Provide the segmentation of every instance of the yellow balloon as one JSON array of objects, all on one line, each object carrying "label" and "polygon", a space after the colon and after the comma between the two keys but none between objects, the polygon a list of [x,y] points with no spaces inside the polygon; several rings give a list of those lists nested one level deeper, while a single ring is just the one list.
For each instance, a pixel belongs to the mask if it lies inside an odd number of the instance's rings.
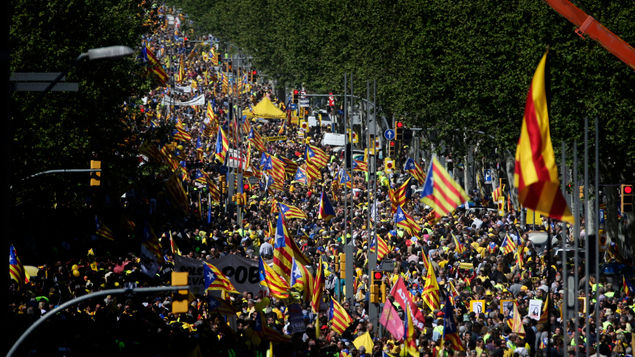
[{"label": "yellow balloon", "polygon": [[80,272],[77,270],[73,270],[72,273],[74,277],[78,277],[80,276]]},{"label": "yellow balloon", "polygon": [[78,270],[78,268],[79,268],[77,264],[73,264],[71,269],[74,270]]},{"label": "yellow balloon", "polygon": [[178,145],[177,148],[179,150],[183,150],[183,146],[182,145]]}]

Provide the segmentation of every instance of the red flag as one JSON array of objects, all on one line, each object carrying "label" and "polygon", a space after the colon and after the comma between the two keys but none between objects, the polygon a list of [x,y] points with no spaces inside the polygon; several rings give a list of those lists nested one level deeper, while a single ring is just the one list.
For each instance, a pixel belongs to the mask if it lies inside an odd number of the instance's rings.
[{"label": "red flag", "polygon": [[396,340],[402,340],[404,333],[403,322],[399,316],[397,311],[389,300],[385,300],[383,310],[379,321],[391,334]]},{"label": "red flag", "polygon": [[401,277],[400,276],[397,282],[391,290],[390,294],[394,297],[396,302],[405,310],[407,305],[409,307],[410,313],[413,314],[413,320],[416,327],[422,329],[424,328],[425,318],[414,302],[411,294],[408,290]]}]

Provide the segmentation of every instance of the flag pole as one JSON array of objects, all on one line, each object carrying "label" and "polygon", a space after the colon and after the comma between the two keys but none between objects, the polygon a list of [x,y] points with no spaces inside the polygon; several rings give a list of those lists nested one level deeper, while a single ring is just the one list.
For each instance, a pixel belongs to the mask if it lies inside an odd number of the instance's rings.
[{"label": "flag pole", "polygon": [[[580,227],[579,220],[580,216],[579,209],[579,195],[576,196],[575,189],[572,194],[572,201],[574,212],[574,254],[575,252],[574,261],[574,289],[575,295],[574,306],[575,314],[574,323],[575,355],[578,356],[579,346],[579,302],[578,298],[579,292],[579,243]],[[578,177],[577,172],[578,168],[577,145],[577,140],[574,139],[573,150],[573,175],[572,179],[574,188],[578,188]]]},{"label": "flag pole", "polygon": [[[368,237],[367,241],[368,251],[368,276],[372,284],[372,275],[377,266],[378,242],[372,233],[371,226],[371,194],[372,190],[371,179],[371,168],[368,169],[367,196],[367,210],[368,216],[367,223],[368,221],[367,229]],[[370,320],[373,324],[372,326],[374,335],[377,336],[378,322],[378,308],[376,304],[369,302],[369,316]],[[370,99],[370,83],[367,79],[366,84],[366,99],[366,131],[370,134],[370,107],[369,103]],[[367,149],[370,155],[370,146],[374,144],[374,137],[371,144],[370,135],[365,135],[368,137]],[[371,252],[371,242],[375,239],[375,252]]]},{"label": "flag pole", "polygon": [[[547,249],[546,266],[547,272],[546,276],[547,284],[547,294],[546,298],[547,318],[546,324],[547,336],[547,356],[550,356],[551,342],[551,323],[550,319],[551,315],[550,303],[552,299],[549,299],[551,291],[551,285],[552,281],[551,276],[551,265],[552,243],[551,220],[550,216],[547,220],[548,227],[547,228]],[[534,213],[535,216],[535,210]]]},{"label": "flag pole", "polygon": [[589,346],[590,340],[590,325],[588,317],[590,312],[590,293],[589,289],[590,277],[590,269],[589,265],[591,261],[589,255],[589,224],[588,220],[589,216],[588,207],[588,185],[589,181],[588,158],[588,117],[585,117],[584,122],[584,187],[583,191],[584,199],[584,204],[583,208],[584,216],[584,225],[585,237],[584,241],[585,249],[585,307],[584,311],[585,317],[585,336],[587,339],[587,343],[585,346],[585,353],[587,357],[590,357],[590,348],[593,346]]},{"label": "flag pole", "polygon": [[[567,255],[567,246],[566,223],[562,222],[562,230],[560,235],[562,240],[561,244],[563,253],[562,260],[562,272],[561,276],[562,284],[562,289],[564,292],[564,299],[562,304],[563,320],[563,353],[567,353],[568,339],[568,335],[567,331],[568,327],[568,305],[566,301],[568,294],[568,278]],[[564,194],[566,191],[565,187],[567,179],[566,166],[566,146],[564,140],[561,143],[561,176],[562,174],[561,190]],[[565,199],[566,201],[566,194]]]},{"label": "flag pole", "polygon": [[[599,266],[599,257],[600,253],[599,248],[600,237],[599,206],[600,195],[599,192],[599,117],[596,116],[595,121],[595,203],[594,207],[595,215],[595,234],[596,238],[595,261],[596,287],[596,303],[595,307],[596,319],[596,336],[600,336],[600,319],[599,308],[600,310],[599,295],[600,271]],[[600,355],[600,347],[599,340],[596,347],[596,356]]]}]

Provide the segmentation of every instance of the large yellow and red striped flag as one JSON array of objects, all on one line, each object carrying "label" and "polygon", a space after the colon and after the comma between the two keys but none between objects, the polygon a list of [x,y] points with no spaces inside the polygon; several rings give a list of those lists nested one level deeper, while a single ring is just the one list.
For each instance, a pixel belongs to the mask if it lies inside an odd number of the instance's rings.
[{"label": "large yellow and red striped flag", "polygon": [[331,296],[331,302],[329,312],[329,320],[331,323],[331,329],[341,335],[349,326],[352,322],[352,319],[344,308]]},{"label": "large yellow and red striped flag", "polygon": [[559,177],[550,135],[548,109],[545,86],[545,73],[547,54],[545,52],[534,74],[526,101],[524,117],[515,157],[514,185],[518,190],[519,201],[522,206],[533,210],[547,217],[567,222],[574,223],[574,218],[559,187]]}]

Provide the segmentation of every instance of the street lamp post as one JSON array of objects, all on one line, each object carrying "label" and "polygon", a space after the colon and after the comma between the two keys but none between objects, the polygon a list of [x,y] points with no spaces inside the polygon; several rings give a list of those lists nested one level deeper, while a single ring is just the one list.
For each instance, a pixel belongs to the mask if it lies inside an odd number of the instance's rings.
[{"label": "street lamp post", "polygon": [[64,71],[59,73],[57,77],[48,85],[40,95],[40,97],[49,91],[63,78],[67,75],[71,68],[84,59],[88,59],[89,61],[101,59],[126,57],[133,54],[134,50],[127,46],[117,45],[113,46],[89,49],[88,51],[80,54],[74,61],[71,66]]}]

